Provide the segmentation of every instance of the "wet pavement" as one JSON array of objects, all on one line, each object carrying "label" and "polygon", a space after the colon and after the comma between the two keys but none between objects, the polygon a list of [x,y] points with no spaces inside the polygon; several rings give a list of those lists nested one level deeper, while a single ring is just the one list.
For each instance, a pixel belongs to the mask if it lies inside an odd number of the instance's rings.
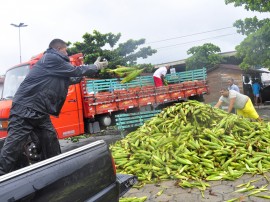
[{"label": "wet pavement", "polygon": [[[168,181],[164,181],[159,184],[148,184],[143,187],[139,189],[133,188],[124,195],[124,197],[140,197],[147,196],[146,202],[206,202],[221,202],[232,199],[239,198],[235,201],[248,202],[261,202],[270,201],[270,199],[265,199],[253,196],[246,196],[251,192],[244,193],[240,193],[234,192],[239,189],[236,186],[256,179],[257,181],[251,184],[259,188],[269,183],[263,176],[259,175],[254,176],[246,174],[240,178],[234,181],[215,181],[207,182],[210,184],[210,188],[209,188],[202,194],[200,190],[195,188],[194,189],[188,188],[184,189],[176,186],[176,181],[172,180]],[[268,193],[260,193],[260,195],[270,195],[268,190]],[[270,173],[265,174],[270,180]],[[156,194],[161,191],[163,191],[161,195]]]}]

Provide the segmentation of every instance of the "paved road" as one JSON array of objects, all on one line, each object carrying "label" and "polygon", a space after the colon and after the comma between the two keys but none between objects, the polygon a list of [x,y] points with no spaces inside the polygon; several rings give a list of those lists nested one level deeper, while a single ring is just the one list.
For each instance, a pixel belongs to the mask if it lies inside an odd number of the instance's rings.
[{"label": "paved road", "polygon": [[[258,188],[270,183],[260,175],[252,176],[247,174],[234,181],[213,181],[209,183],[212,186],[204,192],[204,198],[201,193],[200,190],[196,189],[185,188],[185,189],[176,186],[176,181],[165,181],[159,184],[148,184],[143,187],[139,189],[133,188],[123,196],[126,197],[140,197],[147,196],[146,202],[222,202],[231,199],[235,198],[239,198],[241,202],[265,202],[270,200],[252,196],[248,196],[244,193],[237,193],[234,191],[240,188],[235,187],[240,184],[246,183],[252,180],[259,179],[259,180],[251,184]],[[156,194],[163,189],[163,193],[159,196]],[[270,173],[266,173],[266,175],[270,180]],[[269,192],[264,195],[270,195]]]}]

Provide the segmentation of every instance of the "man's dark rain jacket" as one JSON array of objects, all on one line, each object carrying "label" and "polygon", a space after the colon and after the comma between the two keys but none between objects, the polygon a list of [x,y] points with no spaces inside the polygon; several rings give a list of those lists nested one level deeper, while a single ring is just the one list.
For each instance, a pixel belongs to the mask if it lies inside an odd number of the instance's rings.
[{"label": "man's dark rain jacket", "polygon": [[45,52],[43,56],[33,67],[29,72],[25,79],[21,84],[14,97],[13,102],[26,107],[31,108],[37,111],[51,115],[58,116],[65,101],[68,90],[69,85],[75,80],[84,76],[90,76],[98,71],[95,65],[88,65],[75,67],[71,65],[68,57],[51,48]]}]

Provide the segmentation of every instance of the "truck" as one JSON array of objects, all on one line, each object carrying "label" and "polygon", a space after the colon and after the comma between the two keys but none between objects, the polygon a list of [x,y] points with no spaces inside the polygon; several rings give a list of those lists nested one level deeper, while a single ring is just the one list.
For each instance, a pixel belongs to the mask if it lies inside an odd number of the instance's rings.
[{"label": "truck", "polygon": [[104,140],[99,140],[66,152],[51,158],[44,160],[14,171],[4,175],[0,176],[0,201],[3,202],[19,201],[28,202],[32,201],[35,202],[72,202],[76,201],[99,202],[118,202],[120,197],[122,197],[137,181],[136,176],[125,174],[117,174],[113,158],[107,145]]},{"label": "truck", "polygon": [[[106,79],[96,79],[84,77],[79,84],[70,85],[67,96],[59,117],[50,116],[56,130],[59,139],[63,139],[87,133],[98,133],[101,129],[116,123],[115,115],[122,113],[127,113],[133,111],[150,111],[159,107],[161,108],[186,99],[202,99],[203,94],[209,93],[208,86],[206,80],[206,68],[182,72],[178,72],[173,74],[166,74],[166,80],[170,83],[166,86],[155,88],[152,76],[140,76],[128,83],[121,83],[122,78]],[[7,135],[7,130],[9,114],[12,103],[12,99],[19,86],[35,63],[42,57],[42,53],[33,57],[28,61],[17,65],[11,68],[6,72],[2,94],[0,102],[0,138],[5,138]],[[83,64],[83,54],[79,53],[69,57],[72,65],[78,66]]]}]

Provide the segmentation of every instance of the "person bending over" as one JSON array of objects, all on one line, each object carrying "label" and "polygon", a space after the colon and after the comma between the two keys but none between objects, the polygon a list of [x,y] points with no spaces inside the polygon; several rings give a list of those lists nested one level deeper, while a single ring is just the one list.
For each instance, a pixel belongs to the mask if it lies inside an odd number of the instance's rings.
[{"label": "person bending over", "polygon": [[229,114],[231,112],[234,107],[236,110],[237,115],[257,120],[261,120],[252,103],[252,102],[249,97],[234,90],[229,90],[226,88],[224,88],[220,90],[221,98],[220,96],[219,100],[214,107],[217,108],[218,108],[223,104],[221,103],[225,103],[229,104],[228,109]]}]

